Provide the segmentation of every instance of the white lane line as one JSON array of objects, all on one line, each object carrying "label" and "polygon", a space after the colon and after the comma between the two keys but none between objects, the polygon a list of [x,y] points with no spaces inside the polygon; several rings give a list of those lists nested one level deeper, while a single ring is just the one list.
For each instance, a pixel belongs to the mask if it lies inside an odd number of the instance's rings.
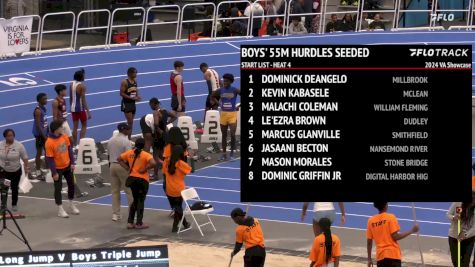
[{"label": "white lane line", "polygon": [[228,42],[225,43],[227,44],[239,50],[240,50],[240,47],[234,45]]},{"label": "white lane line", "polygon": [[[47,58],[67,57],[72,56],[78,56],[90,54],[94,54],[111,53],[125,51],[159,49],[177,47],[195,46],[210,45],[230,43],[249,42],[270,41],[277,40],[322,39],[327,39],[325,38],[333,39],[336,37],[355,36],[376,35],[403,35],[407,36],[412,35],[418,35],[429,34],[434,35],[449,34],[457,34],[461,35],[468,34],[472,35],[474,32],[466,31],[457,32],[459,31],[448,32],[444,31],[431,32],[421,31],[416,31],[412,32],[362,32],[339,34],[312,35],[296,36],[288,36],[269,38],[264,39],[260,38],[252,38],[228,41],[218,41],[209,43],[207,42],[198,42],[169,45],[163,45],[143,47],[136,47],[117,49],[82,52],[63,54],[59,54],[48,56],[43,56],[13,59],[5,61],[0,61],[0,64],[5,64],[13,62],[35,60]],[[474,42],[472,39],[466,42]]]},{"label": "white lane line", "polygon": [[215,166],[211,168],[215,168],[228,169],[240,170],[242,168],[233,167],[219,166]]},{"label": "white lane line", "polygon": [[[0,91],[0,94],[23,90],[48,86],[50,86],[50,84],[46,84],[44,85],[40,85],[25,87],[12,89],[4,90]],[[101,80],[120,77],[124,78],[127,76],[124,74],[119,74],[121,75],[116,75],[99,77],[87,79],[86,80],[85,82],[96,80]],[[157,71],[138,73],[139,76],[144,75],[154,74],[161,73],[168,73],[174,70],[160,70],[162,71]],[[222,68],[240,66],[240,64],[230,64],[232,65],[227,65],[211,66],[214,68]],[[194,68],[183,69],[187,71],[199,70],[199,66]],[[70,83],[71,81],[69,79],[68,81],[64,81],[58,82],[56,83],[59,84]]]},{"label": "white lane line", "polygon": [[[4,75],[0,75],[0,77],[6,77],[19,75],[24,74],[33,77],[30,73],[36,73],[49,72],[61,70],[75,69],[102,66],[122,64],[129,64],[132,62],[134,63],[155,61],[170,60],[174,60],[178,57],[168,57],[164,58],[155,58],[139,60],[132,60],[112,62],[98,64],[80,65],[67,67],[48,69],[39,70],[31,71],[27,73],[15,73]],[[187,58],[207,57],[227,55],[240,54],[240,52],[229,52],[227,53],[202,54],[197,55],[185,56],[181,56],[180,59]],[[231,45],[235,47],[237,46]]]},{"label": "white lane line", "polygon": [[50,85],[55,83],[52,82],[47,80],[42,80],[45,82],[49,83]]}]

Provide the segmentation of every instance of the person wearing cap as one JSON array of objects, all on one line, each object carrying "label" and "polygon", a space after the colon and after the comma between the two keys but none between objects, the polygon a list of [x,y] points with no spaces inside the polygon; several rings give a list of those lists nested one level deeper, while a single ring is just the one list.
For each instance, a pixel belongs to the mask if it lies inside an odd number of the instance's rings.
[{"label": "person wearing cap", "polygon": [[84,84],[85,77],[85,73],[84,68],[80,70],[75,72],[74,76],[74,80],[71,84],[70,89],[70,98],[71,114],[73,121],[73,129],[72,133],[73,145],[75,148],[79,143],[77,138],[77,134],[79,123],[81,120],[80,140],[86,136],[87,126],[87,120],[91,119],[91,115],[86,99],[86,87]]},{"label": "person wearing cap", "polygon": [[246,248],[244,258],[244,267],[260,267],[264,266],[266,255],[263,231],[260,222],[256,219],[250,216],[246,216],[246,212],[239,208],[235,208],[231,213],[231,217],[238,226],[236,228],[236,240],[235,247],[231,255],[232,258],[239,252],[244,244]]},{"label": "person wearing cap", "polygon": [[[145,144],[144,138],[138,138],[135,142],[135,148],[122,153],[117,159],[118,163],[125,169],[128,171],[129,175],[125,184],[130,187],[133,195],[133,201],[129,209],[129,213],[127,229],[147,229],[149,226],[143,223],[144,205],[149,186],[149,170],[154,168],[155,164],[153,157],[150,153],[143,151]],[[136,214],[136,224],[134,222]]]},{"label": "person wearing cap", "polygon": [[[129,67],[127,71],[127,78],[122,81],[120,87],[120,96],[122,97],[121,106],[121,110],[124,114],[127,122],[133,131],[133,124],[136,112],[136,101],[141,101],[141,96],[140,98],[137,82],[137,69],[133,67]],[[128,138],[131,139],[131,132]]]},{"label": "person wearing cap", "polygon": [[223,154],[219,161],[227,160],[227,155],[226,151],[227,145],[227,141],[228,127],[230,128],[231,140],[231,145],[230,160],[234,159],[234,152],[236,148],[236,140],[237,116],[237,108],[236,104],[237,100],[237,96],[242,92],[238,88],[231,86],[234,81],[234,75],[227,73],[223,75],[223,87],[222,87],[214,92],[211,99],[211,104],[220,103],[220,123],[222,135],[222,146]]},{"label": "person wearing cap", "polygon": [[128,172],[118,163],[118,157],[123,153],[127,151],[132,149],[128,136],[130,134],[131,130],[130,126],[126,123],[120,123],[117,127],[119,134],[111,138],[108,143],[108,147],[110,168],[111,185],[112,205],[112,221],[121,221],[120,207],[121,199],[120,194],[122,190],[126,193],[129,207],[130,207],[133,201],[132,193],[130,188],[125,187],[125,183],[128,176]]},{"label": "person wearing cap", "polygon": [[46,155],[46,160],[51,171],[54,182],[54,195],[56,204],[58,207],[58,216],[64,218],[68,218],[69,216],[64,209],[62,205],[62,181],[63,177],[66,179],[68,191],[68,197],[70,204],[70,209],[73,214],[78,215],[79,211],[73,202],[75,190],[73,172],[75,163],[71,144],[69,140],[69,137],[63,134],[63,121],[55,120],[50,125],[50,133],[45,145]]}]

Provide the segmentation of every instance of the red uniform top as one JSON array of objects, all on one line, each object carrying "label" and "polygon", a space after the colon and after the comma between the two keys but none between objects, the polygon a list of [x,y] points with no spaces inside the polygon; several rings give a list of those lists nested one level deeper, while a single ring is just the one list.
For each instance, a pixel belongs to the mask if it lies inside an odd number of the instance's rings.
[{"label": "red uniform top", "polygon": [[[174,79],[175,79],[176,76],[181,75],[173,72],[172,71],[170,78],[171,91],[172,95],[176,95],[177,93],[177,86]],[[184,86],[183,81],[182,79],[181,88],[181,95],[184,96]]]}]

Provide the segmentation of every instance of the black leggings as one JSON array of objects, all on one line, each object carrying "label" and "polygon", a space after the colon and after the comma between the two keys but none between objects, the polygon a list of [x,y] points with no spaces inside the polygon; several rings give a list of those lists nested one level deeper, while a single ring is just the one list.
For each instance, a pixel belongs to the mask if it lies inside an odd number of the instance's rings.
[{"label": "black leggings", "polygon": [[231,152],[234,152],[235,151],[236,141],[236,135],[235,135],[237,127],[237,124],[222,125],[221,123],[220,128],[221,126],[222,136],[222,147],[223,153],[226,153],[227,145],[228,125],[230,129],[231,141],[231,147],[230,145]]},{"label": "black leggings", "polygon": [[265,249],[259,246],[257,246],[246,249],[244,257],[244,267],[263,267],[265,262],[266,254]]},{"label": "black leggings", "polygon": [[19,185],[22,174],[22,170],[21,167],[18,171],[12,172],[4,172],[5,176],[5,179],[7,179],[11,181],[11,185],[10,188],[12,192],[12,206],[16,206],[18,202],[18,195]]},{"label": "black leggings", "polygon": [[144,206],[145,199],[148,192],[149,184],[145,179],[139,178],[133,178],[133,182],[132,182],[130,187],[132,192],[133,197],[133,201],[129,211],[128,223],[133,224],[134,222],[136,212],[137,216],[136,224],[141,226],[143,222]]},{"label": "black leggings", "polygon": [[401,267],[401,260],[399,260],[386,258],[377,262],[377,267]]},{"label": "black leggings", "polygon": [[[475,238],[475,237],[472,237],[461,241],[461,245],[460,266],[463,267],[469,267],[470,261],[471,256],[474,248]],[[449,245],[451,253],[451,256],[452,262],[454,266],[458,266],[457,257],[458,251],[458,242],[456,238],[449,237]],[[475,260],[474,258],[474,262],[475,264]]]},{"label": "black leggings", "polygon": [[54,194],[56,205],[61,205],[62,203],[62,185],[63,185],[62,181],[63,175],[66,180],[68,187],[68,199],[73,201],[74,197],[75,190],[74,179],[73,174],[70,167],[69,167],[65,169],[57,169],[58,176],[58,180],[54,182]]}]

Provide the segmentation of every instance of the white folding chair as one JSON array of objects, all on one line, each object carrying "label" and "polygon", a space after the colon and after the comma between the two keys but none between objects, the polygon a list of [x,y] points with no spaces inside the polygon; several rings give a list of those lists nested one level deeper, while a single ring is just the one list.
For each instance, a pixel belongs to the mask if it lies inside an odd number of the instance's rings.
[{"label": "white folding chair", "polygon": [[[191,210],[190,206],[188,202],[190,200],[201,201],[197,192],[194,188],[189,188],[182,191],[181,195],[185,203],[185,207],[184,214],[179,224],[178,234],[182,232],[184,232],[191,229],[191,227],[187,229],[181,230],[183,221],[186,215],[191,215],[195,224],[197,227],[202,236],[204,236],[203,231],[202,233],[201,227],[205,226],[206,225],[211,224],[211,225],[216,233],[216,229],[209,216],[210,211],[211,212],[215,210],[213,208],[201,210]],[[204,215],[208,218],[208,222],[205,223],[200,225],[197,221],[194,215]],[[190,225],[193,225],[193,221],[192,224]]]}]

